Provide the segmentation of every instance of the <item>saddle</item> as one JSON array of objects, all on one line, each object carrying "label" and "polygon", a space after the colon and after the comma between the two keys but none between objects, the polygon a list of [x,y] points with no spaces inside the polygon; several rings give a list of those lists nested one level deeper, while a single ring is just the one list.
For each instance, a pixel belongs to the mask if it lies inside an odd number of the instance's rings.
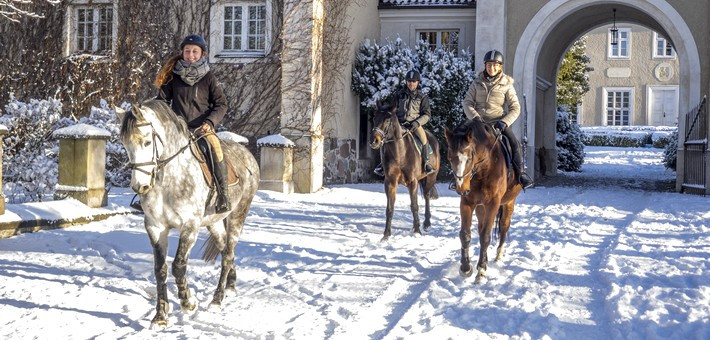
[{"label": "saddle", "polygon": [[[204,180],[209,187],[211,187],[214,180],[213,175],[209,169],[206,158],[199,149],[196,143],[190,143],[190,148],[193,155],[198,161],[202,170]],[[237,175],[231,160],[226,158],[226,153],[224,160],[227,166],[228,178],[228,185],[233,186],[239,183],[239,176]],[[220,139],[220,143],[224,144]]]},{"label": "saddle", "polygon": [[513,169],[512,162],[512,148],[511,144],[509,140],[506,136],[501,134],[500,142],[502,146],[504,157],[508,171],[509,172]]},{"label": "saddle", "polygon": [[[423,151],[422,150],[422,143],[421,141],[416,134],[410,132],[410,133],[412,136],[417,150],[420,154],[421,155]],[[427,150],[425,150],[429,156],[430,155],[433,153],[433,148],[431,147],[431,143],[428,143],[427,146]]]}]

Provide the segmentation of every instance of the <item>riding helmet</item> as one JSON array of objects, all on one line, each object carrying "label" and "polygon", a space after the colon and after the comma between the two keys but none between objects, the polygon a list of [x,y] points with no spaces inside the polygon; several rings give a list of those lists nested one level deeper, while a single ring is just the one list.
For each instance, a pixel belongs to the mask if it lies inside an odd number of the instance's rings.
[{"label": "riding helmet", "polygon": [[406,74],[405,79],[405,80],[410,81],[421,81],[421,77],[419,72],[415,70],[411,70]]},{"label": "riding helmet", "polygon": [[207,51],[206,43],[205,39],[201,36],[197,34],[193,34],[185,37],[180,45],[180,49],[182,50],[184,46],[189,44],[199,46],[203,51]]},{"label": "riding helmet", "polygon": [[497,50],[491,50],[486,53],[484,57],[484,63],[489,62],[496,62],[503,65],[504,61],[503,54]]}]

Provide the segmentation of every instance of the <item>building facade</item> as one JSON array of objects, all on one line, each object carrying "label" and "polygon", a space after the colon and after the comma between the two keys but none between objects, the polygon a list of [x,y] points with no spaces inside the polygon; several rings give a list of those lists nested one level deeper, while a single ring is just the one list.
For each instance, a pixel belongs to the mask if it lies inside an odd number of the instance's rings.
[{"label": "building facade", "polygon": [[645,27],[633,24],[615,23],[618,30],[617,43],[613,46],[610,26],[605,25],[586,33],[586,53],[591,59],[590,65],[594,70],[589,73],[589,81],[591,89],[584,97],[582,106],[576,118],[578,123],[583,126],[608,126],[631,125],[676,126],[678,122],[679,110],[679,67],[675,50],[670,42],[660,34]]}]

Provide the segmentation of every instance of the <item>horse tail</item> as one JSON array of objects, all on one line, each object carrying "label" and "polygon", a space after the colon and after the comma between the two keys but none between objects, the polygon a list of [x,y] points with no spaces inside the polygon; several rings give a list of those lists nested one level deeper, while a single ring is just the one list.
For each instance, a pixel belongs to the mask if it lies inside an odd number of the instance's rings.
[{"label": "horse tail", "polygon": [[[202,258],[205,262],[214,263],[219,255],[222,251],[219,244],[219,241],[211,232],[205,244],[203,244],[202,249],[204,249],[203,253]],[[223,221],[226,231],[227,229],[227,219],[224,219]]]},{"label": "horse tail", "polygon": [[439,194],[435,184],[433,185],[428,193],[425,190],[425,184],[426,180],[423,180],[419,182],[420,188],[420,190],[423,194],[428,196],[430,200],[435,200],[439,198]]}]

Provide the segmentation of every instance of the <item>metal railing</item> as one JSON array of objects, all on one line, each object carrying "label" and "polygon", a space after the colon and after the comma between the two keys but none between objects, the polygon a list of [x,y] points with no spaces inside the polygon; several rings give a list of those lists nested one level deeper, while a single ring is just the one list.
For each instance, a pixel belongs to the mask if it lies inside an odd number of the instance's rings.
[{"label": "metal railing", "polygon": [[706,175],[706,161],[708,146],[707,124],[708,122],[707,111],[707,96],[704,96],[700,103],[696,107],[686,114],[685,120],[686,124],[685,135],[683,147],[684,153],[684,162],[683,181],[681,191],[687,193],[705,195],[707,190]]}]

